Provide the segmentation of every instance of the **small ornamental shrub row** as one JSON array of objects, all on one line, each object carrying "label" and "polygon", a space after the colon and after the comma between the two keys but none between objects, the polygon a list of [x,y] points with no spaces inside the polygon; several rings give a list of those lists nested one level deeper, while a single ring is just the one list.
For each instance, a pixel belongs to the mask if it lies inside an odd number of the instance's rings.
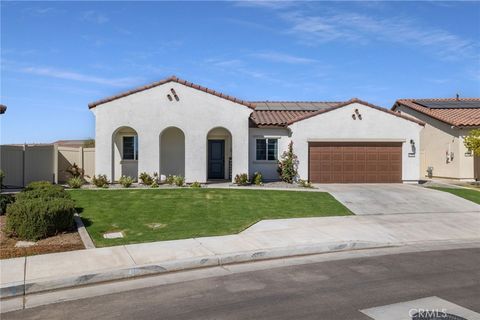
[{"label": "small ornamental shrub row", "polygon": [[237,174],[234,179],[234,183],[238,185],[239,186],[243,186],[251,184],[258,185],[263,185],[263,175],[259,172],[255,172],[252,177],[251,182],[248,178],[248,174],[246,173]]},{"label": "small ornamental shrub row", "polygon": [[100,174],[97,176],[94,175],[92,179],[92,183],[97,187],[102,188],[108,188],[109,181],[108,180],[106,175],[102,175]]},{"label": "small ornamental shrub row", "polygon": [[123,187],[128,188],[133,184],[134,180],[132,177],[128,176],[121,176],[121,179],[120,177],[119,182]]},{"label": "small ornamental shrub row", "polygon": [[240,186],[248,185],[249,184],[248,175],[247,173],[243,173],[241,174],[237,174],[234,179],[234,183]]},{"label": "small ornamental shrub row", "polygon": [[175,185],[179,187],[181,187],[185,185],[185,179],[183,176],[177,175],[168,175],[166,178],[165,182],[170,185]]},{"label": "small ornamental shrub row", "polygon": [[57,234],[57,233],[68,230],[72,227],[74,222],[73,217],[75,210],[75,205],[74,201],[70,199],[70,195],[60,186],[52,184],[46,181],[31,182],[24,190],[15,196],[15,202],[7,205],[6,211],[7,215],[6,231],[10,235],[27,240],[36,240]]}]

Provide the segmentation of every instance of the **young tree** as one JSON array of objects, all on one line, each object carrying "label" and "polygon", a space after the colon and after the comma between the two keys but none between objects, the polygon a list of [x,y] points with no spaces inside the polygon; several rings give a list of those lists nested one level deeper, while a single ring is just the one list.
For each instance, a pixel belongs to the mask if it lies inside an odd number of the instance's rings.
[{"label": "young tree", "polygon": [[468,135],[468,136],[465,137],[464,142],[465,147],[473,152],[475,155],[480,156],[480,129],[474,129],[476,130],[471,130]]},{"label": "young tree", "polygon": [[281,159],[278,163],[278,168],[277,170],[282,180],[288,183],[293,183],[297,176],[298,172],[297,173],[298,165],[298,160],[297,156],[293,153],[293,142],[290,142],[287,151],[283,152]]}]

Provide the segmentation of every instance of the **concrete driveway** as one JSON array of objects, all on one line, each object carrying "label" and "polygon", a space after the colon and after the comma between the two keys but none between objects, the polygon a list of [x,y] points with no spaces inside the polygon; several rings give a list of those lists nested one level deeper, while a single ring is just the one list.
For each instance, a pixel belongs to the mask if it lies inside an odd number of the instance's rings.
[{"label": "concrete driveway", "polygon": [[322,190],[330,193],[353,212],[358,215],[378,214],[419,213],[443,213],[466,212],[480,212],[480,206],[472,202],[449,193],[426,188],[417,185],[399,184],[320,184],[315,186]]}]

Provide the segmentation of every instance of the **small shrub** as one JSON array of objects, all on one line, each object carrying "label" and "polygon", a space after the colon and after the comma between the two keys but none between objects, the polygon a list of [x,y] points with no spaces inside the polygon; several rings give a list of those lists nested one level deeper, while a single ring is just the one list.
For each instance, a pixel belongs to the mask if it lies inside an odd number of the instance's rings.
[{"label": "small shrub", "polygon": [[296,178],[298,174],[297,170],[299,161],[298,162],[298,157],[294,154],[293,149],[293,142],[290,142],[287,150],[282,154],[281,159],[278,163],[278,167],[277,171],[279,174],[282,180],[288,183],[292,183]]},{"label": "small shrub", "polygon": [[146,172],[142,172],[139,176],[140,181],[141,179],[142,184],[149,186],[154,182],[154,178],[149,174]]},{"label": "small shrub", "polygon": [[158,181],[154,181],[150,186],[152,188],[158,188],[159,186],[160,185],[156,182]]},{"label": "small shrub", "polygon": [[132,177],[128,176],[121,176],[121,179],[120,177],[119,182],[123,187],[128,188],[133,184],[134,180]]},{"label": "small shrub", "polygon": [[104,187],[108,187],[109,182],[106,176],[107,175],[100,175],[100,174],[97,176],[94,175],[92,179],[92,183],[97,187],[101,188]]},{"label": "small shrub", "polygon": [[190,184],[191,189],[192,188],[201,188],[201,184],[198,182],[196,181]]},{"label": "small shrub", "polygon": [[309,181],[300,179],[298,182],[298,185],[305,188],[313,188],[312,184]]},{"label": "small shrub", "polygon": [[68,186],[71,188],[81,188],[81,186],[86,182],[80,177],[71,177],[67,182]]},{"label": "small shrub", "polygon": [[81,168],[75,163],[73,163],[70,167],[65,170],[68,173],[74,178],[81,177],[83,177],[84,173],[84,170]]},{"label": "small shrub", "polygon": [[179,187],[180,187],[184,186],[185,182],[185,178],[179,175],[177,177],[176,175],[172,177],[174,177],[174,184]]},{"label": "small shrub", "polygon": [[244,173],[240,174],[237,174],[234,179],[234,183],[240,186],[243,186],[249,184],[248,178],[248,174]]},{"label": "small shrub", "polygon": [[263,185],[263,177],[261,173],[259,172],[255,172],[252,178],[252,183],[256,185]]},{"label": "small shrub", "polygon": [[27,199],[13,203],[7,207],[7,216],[6,231],[10,234],[26,240],[36,240],[57,234],[59,232],[65,231],[69,229],[73,226],[73,217],[75,209],[75,205],[73,200],[64,198],[50,198],[48,199],[36,198],[34,199]]},{"label": "small shrub", "polygon": [[49,183],[44,185],[40,184],[29,184],[22,192],[18,193],[15,197],[17,202],[27,200],[41,198],[41,199],[60,198],[65,198],[69,199],[70,195],[66,192],[62,186],[57,185],[53,185]]},{"label": "small shrub", "polygon": [[54,185],[51,182],[47,181],[35,181],[30,183],[23,189],[26,191],[34,190],[37,189],[41,189],[50,188]]},{"label": "small shrub", "polygon": [[12,203],[15,201],[15,197],[13,195],[9,194],[0,194],[0,215],[4,215],[6,212],[7,205]]},{"label": "small shrub", "polygon": [[175,181],[175,176],[171,175],[168,175],[165,180],[165,183],[171,185],[173,185]]}]

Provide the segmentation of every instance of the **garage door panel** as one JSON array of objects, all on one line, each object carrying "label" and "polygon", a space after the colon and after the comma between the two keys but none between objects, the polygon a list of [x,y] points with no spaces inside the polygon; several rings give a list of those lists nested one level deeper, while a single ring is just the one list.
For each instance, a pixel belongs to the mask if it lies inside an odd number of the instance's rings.
[{"label": "garage door panel", "polygon": [[309,143],[309,178],[312,182],[325,183],[372,183],[401,182],[402,170],[402,143],[391,143],[349,142],[342,143],[334,142]]}]

